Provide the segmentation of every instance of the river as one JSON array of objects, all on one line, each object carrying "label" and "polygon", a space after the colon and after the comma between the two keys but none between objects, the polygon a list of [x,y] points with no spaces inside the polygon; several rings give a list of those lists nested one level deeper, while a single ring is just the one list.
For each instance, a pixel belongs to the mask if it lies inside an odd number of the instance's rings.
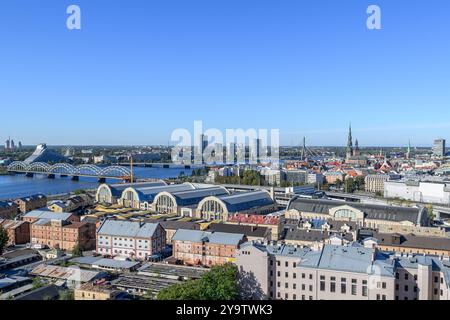
[{"label": "river", "polygon": [[[13,199],[39,193],[47,195],[53,195],[66,193],[81,189],[93,189],[98,187],[99,184],[96,178],[90,178],[80,177],[79,181],[72,181],[70,177],[66,178],[62,178],[58,176],[54,179],[48,179],[46,175],[34,175],[34,177],[27,177],[22,173],[17,175],[0,175],[0,200]],[[162,179],[177,178],[182,171],[186,175],[191,175],[192,169],[164,168],[152,168],[134,167],[135,178],[140,179],[150,178],[157,179]],[[120,183],[120,180],[107,180],[107,183]]]}]

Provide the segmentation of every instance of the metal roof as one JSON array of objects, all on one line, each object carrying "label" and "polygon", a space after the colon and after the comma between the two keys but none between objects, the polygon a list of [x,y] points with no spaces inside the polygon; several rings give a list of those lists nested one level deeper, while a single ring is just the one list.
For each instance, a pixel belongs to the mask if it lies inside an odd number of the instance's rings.
[{"label": "metal roof", "polygon": [[189,205],[196,204],[205,198],[210,196],[214,196],[229,195],[228,191],[222,187],[213,187],[211,188],[203,188],[194,190],[184,191],[172,193],[172,194],[177,200],[177,206],[183,205],[185,206]]},{"label": "metal roof", "polygon": [[128,237],[147,238],[151,238],[154,234],[158,227],[159,223],[144,223],[131,221],[113,220],[105,220],[103,224],[100,227],[97,232],[98,235],[104,235],[119,236]]},{"label": "metal roof", "polygon": [[253,191],[249,192],[237,193],[232,195],[219,197],[225,204],[229,212],[236,212],[246,210],[257,207],[265,206],[269,205],[274,204],[274,201],[266,191]]},{"label": "metal roof", "polygon": [[371,219],[395,221],[409,221],[415,224],[421,220],[422,212],[425,208],[411,208],[394,206],[378,205],[349,202],[339,202],[331,200],[313,199],[295,198],[289,203],[288,210],[293,209],[303,212],[309,212],[325,214],[329,214],[330,209],[346,205],[366,213],[366,218]]},{"label": "metal roof", "polygon": [[63,212],[59,213],[51,212],[53,211],[34,210],[24,215],[25,218],[45,219],[54,220],[60,220],[64,221],[68,219],[72,216],[72,213]]},{"label": "metal roof", "polygon": [[177,230],[172,239],[172,240],[179,241],[202,242],[207,242],[215,244],[232,245],[239,245],[239,244],[245,236],[244,234],[237,234],[218,232],[209,232],[193,230],[187,230],[181,229]]},{"label": "metal roof", "polygon": [[130,269],[140,264],[138,262],[126,261],[117,260],[111,259],[100,259],[91,264],[94,267],[104,268],[125,269]]}]

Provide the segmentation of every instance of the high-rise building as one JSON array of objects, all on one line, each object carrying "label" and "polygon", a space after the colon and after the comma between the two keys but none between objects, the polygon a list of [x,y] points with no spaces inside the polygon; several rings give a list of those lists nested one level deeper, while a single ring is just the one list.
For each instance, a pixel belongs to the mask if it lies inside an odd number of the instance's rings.
[{"label": "high-rise building", "polygon": [[433,154],[434,156],[443,157],[445,156],[445,143],[446,143],[445,139],[436,139],[435,141],[434,139],[433,150]]}]

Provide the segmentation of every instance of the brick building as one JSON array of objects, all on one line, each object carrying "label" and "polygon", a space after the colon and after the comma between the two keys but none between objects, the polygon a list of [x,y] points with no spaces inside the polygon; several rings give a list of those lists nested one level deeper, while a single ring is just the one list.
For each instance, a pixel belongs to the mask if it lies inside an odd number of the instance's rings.
[{"label": "brick building", "polygon": [[16,221],[12,220],[0,219],[0,226],[4,228],[8,235],[9,240],[7,244],[12,246],[20,244],[25,244],[30,242],[30,223],[25,221]]},{"label": "brick building", "polygon": [[4,201],[0,201],[0,218],[9,219],[13,218],[17,215],[18,211],[18,207],[15,203],[11,202]]},{"label": "brick building", "polygon": [[89,250],[95,248],[95,224],[84,222],[79,222],[79,218],[75,215],[71,213],[57,213],[46,211],[33,211],[26,214],[22,219],[31,223],[31,244],[34,245],[36,244],[45,245],[51,248],[57,248],[63,250],[67,250],[71,251],[78,244],[82,250]]},{"label": "brick building", "polygon": [[45,195],[39,194],[35,194],[37,195],[32,195],[27,197],[19,198],[14,201],[17,205],[19,207],[19,211],[22,213],[27,213],[33,210],[43,208],[47,206],[47,198]]},{"label": "brick building", "polygon": [[208,266],[221,265],[230,262],[234,262],[236,251],[242,243],[246,241],[246,238],[244,234],[237,234],[218,232],[210,232],[179,229],[172,238],[173,248],[173,257],[178,260],[182,261],[187,265],[199,265]]}]

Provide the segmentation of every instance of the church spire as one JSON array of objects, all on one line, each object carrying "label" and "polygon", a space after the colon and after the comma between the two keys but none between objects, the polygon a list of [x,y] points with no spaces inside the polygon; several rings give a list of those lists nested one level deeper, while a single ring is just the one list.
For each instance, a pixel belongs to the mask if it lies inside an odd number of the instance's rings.
[{"label": "church spire", "polygon": [[352,133],[351,124],[350,122],[349,128],[348,139],[346,153],[346,158],[348,159],[352,157],[353,153],[353,146]]}]

